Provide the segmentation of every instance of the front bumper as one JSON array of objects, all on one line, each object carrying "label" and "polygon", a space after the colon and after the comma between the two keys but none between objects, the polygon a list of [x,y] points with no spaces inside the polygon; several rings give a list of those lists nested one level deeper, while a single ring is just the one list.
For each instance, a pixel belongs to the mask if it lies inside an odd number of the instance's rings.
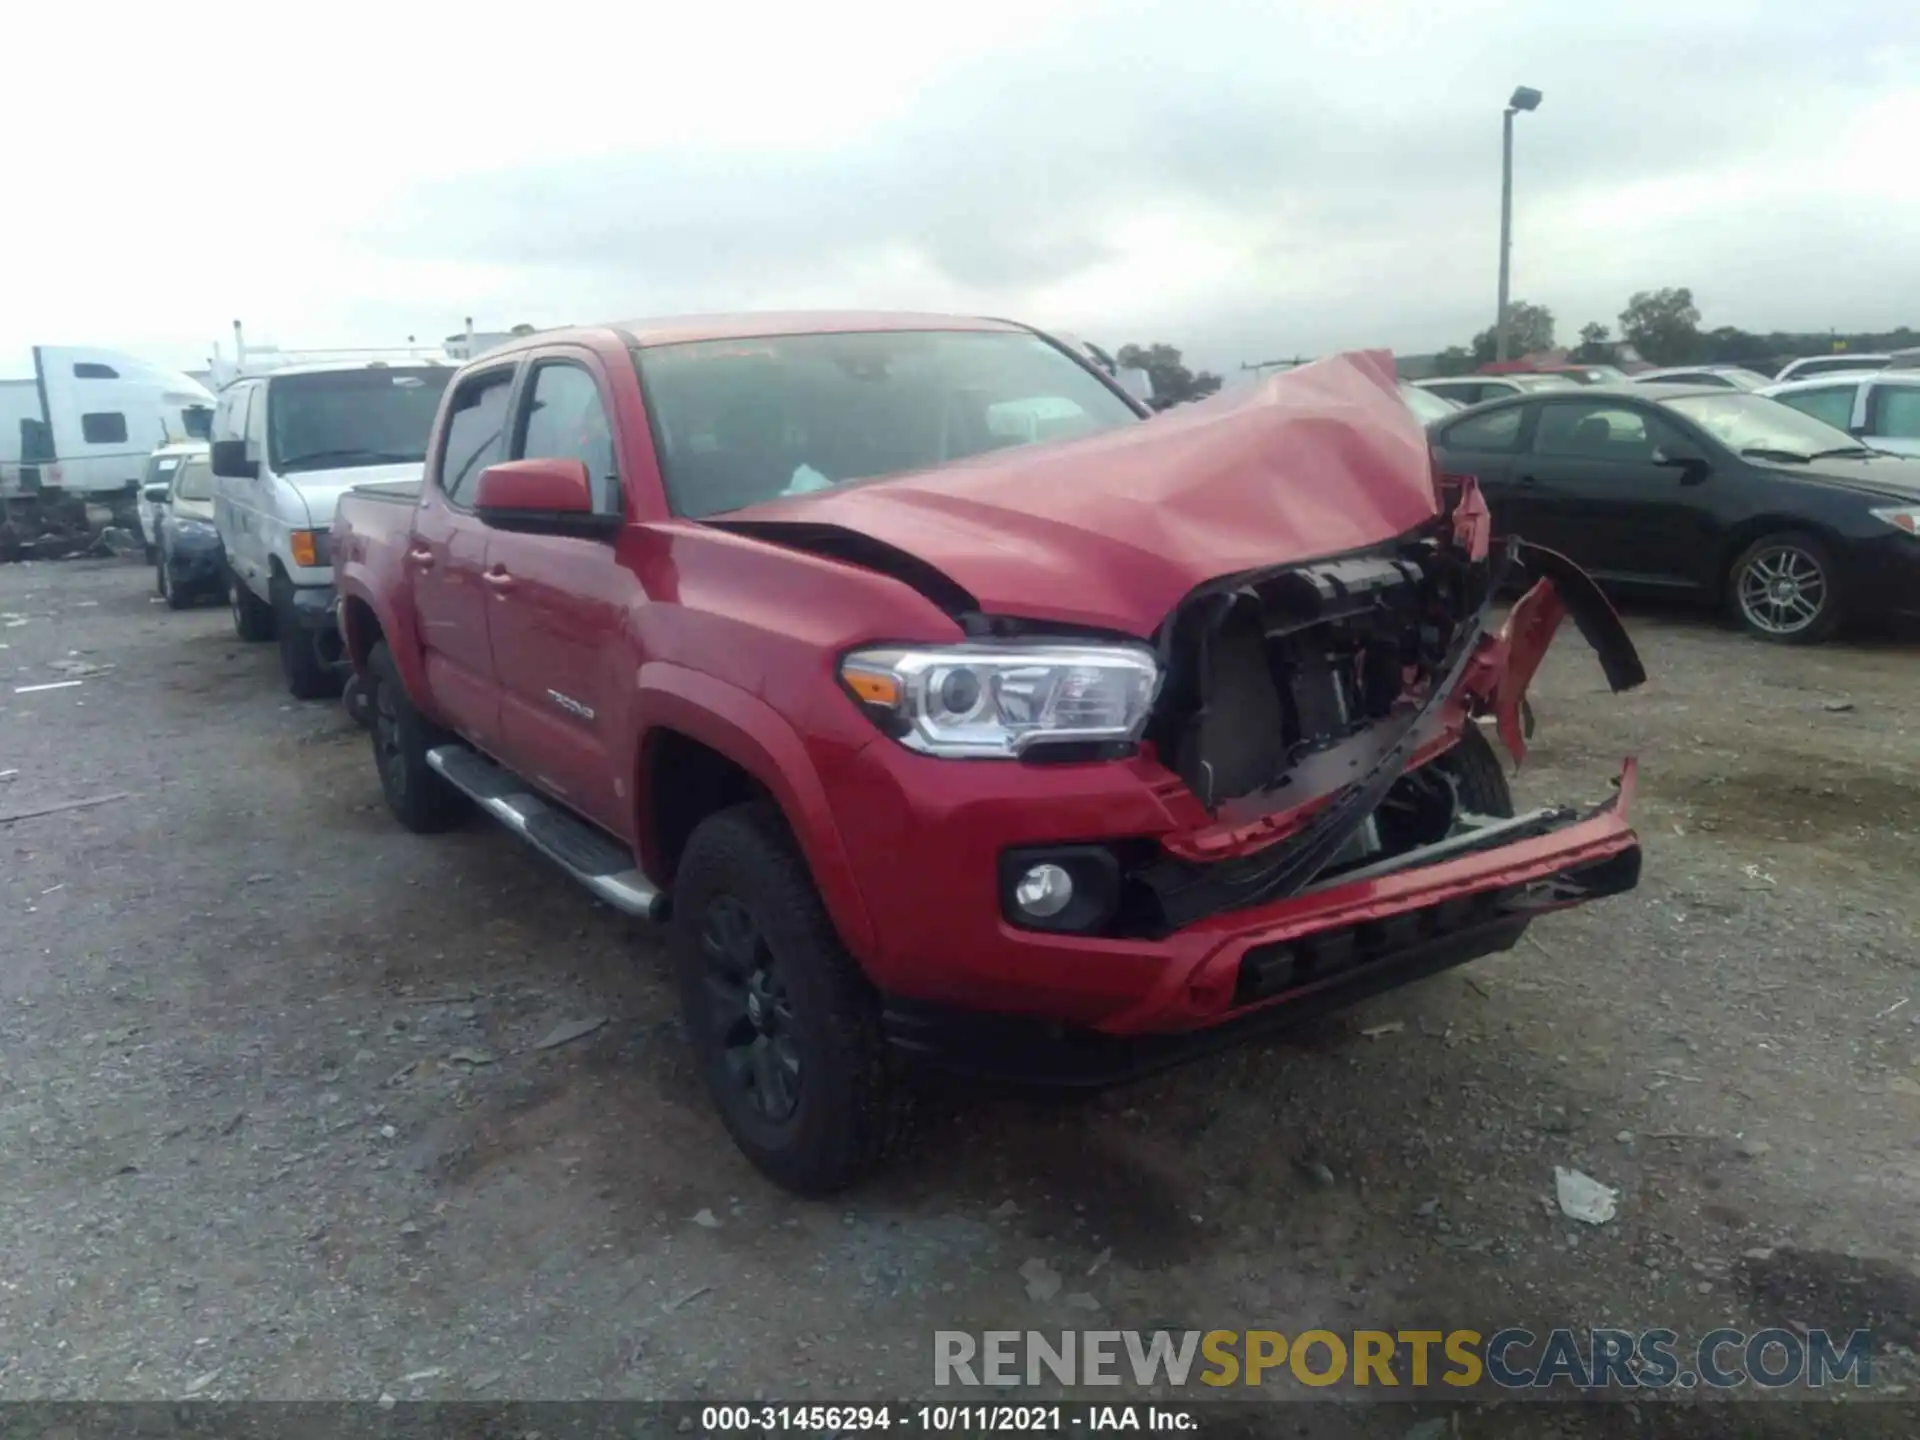
[{"label": "front bumper", "polygon": [[[890,748],[860,756],[891,778],[846,790],[836,813],[876,936],[876,949],[861,959],[887,999],[896,1040],[910,1049],[949,1050],[939,1034],[966,1036],[975,1022],[927,1024],[925,1017],[966,1013],[1047,1021],[1062,1037],[1090,1031],[1109,1038],[1186,1034],[1180,1045],[1208,1044],[1189,1035],[1263,1012],[1336,1006],[1508,946],[1529,917],[1631,889],[1639,877],[1640,847],[1629,821],[1635,771],[1626,763],[1615,794],[1586,813],[1569,813],[1523,839],[1361,879],[1333,882],[1267,903],[1218,911],[1156,938],[1096,937],[1019,928],[1005,919],[995,866],[1006,849],[1120,834],[1143,836],[1176,831],[1166,772],[1146,761],[1072,767],[968,766],[964,793],[947,796],[936,817],[925,812],[928,761]],[[938,856],[916,834],[942,836]]]},{"label": "front bumper", "polygon": [[339,625],[334,586],[330,585],[296,586],[286,591],[287,608],[282,617],[289,616],[313,646],[323,666],[343,677],[351,672],[351,660],[347,654]]},{"label": "front bumper", "polygon": [[1920,620],[1920,538],[1892,531],[1849,546],[1841,557],[1844,567],[1844,595],[1850,609],[1863,620]]},{"label": "front bumper", "polygon": [[177,587],[202,587],[212,590],[223,590],[225,585],[224,549],[217,535],[195,536],[163,532],[161,538],[164,560],[171,583]]}]

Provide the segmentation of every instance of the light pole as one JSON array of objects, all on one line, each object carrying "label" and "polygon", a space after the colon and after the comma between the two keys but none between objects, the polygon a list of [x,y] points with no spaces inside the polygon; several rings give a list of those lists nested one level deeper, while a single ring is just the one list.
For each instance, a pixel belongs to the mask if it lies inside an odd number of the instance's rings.
[{"label": "light pole", "polygon": [[1503,114],[1503,156],[1497,322],[1496,327],[1496,361],[1506,361],[1509,349],[1509,284],[1511,233],[1513,136],[1513,122],[1516,112],[1536,110],[1543,98],[1541,91],[1523,86],[1515,89]]}]

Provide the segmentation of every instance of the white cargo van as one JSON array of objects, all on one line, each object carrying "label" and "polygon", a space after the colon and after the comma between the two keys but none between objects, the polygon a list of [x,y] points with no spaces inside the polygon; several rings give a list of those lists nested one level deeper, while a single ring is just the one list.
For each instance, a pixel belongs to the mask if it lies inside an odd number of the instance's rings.
[{"label": "white cargo van", "polygon": [[249,641],[277,638],[289,691],[302,700],[337,694],[346,670],[334,619],[329,537],[338,497],[351,487],[372,482],[417,480],[442,392],[454,370],[444,359],[342,359],[274,364],[265,374],[241,373],[218,392],[212,426],[215,520],[229,568],[228,593],[237,635]]}]

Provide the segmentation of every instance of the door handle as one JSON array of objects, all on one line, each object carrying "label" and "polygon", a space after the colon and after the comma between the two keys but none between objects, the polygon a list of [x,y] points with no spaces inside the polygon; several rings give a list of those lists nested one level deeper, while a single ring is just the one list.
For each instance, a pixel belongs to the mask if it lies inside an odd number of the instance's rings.
[{"label": "door handle", "polygon": [[419,569],[431,569],[435,562],[435,558],[431,548],[424,546],[414,546],[407,549],[405,557],[407,562]]},{"label": "door handle", "polygon": [[483,580],[500,598],[504,598],[516,586],[513,577],[503,569],[494,569],[483,574]]}]

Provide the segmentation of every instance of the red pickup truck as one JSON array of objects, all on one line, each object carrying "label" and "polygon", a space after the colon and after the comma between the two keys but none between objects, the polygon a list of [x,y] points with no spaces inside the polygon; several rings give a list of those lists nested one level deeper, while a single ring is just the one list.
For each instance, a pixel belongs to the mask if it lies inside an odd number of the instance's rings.
[{"label": "red pickup truck", "polygon": [[[729,1133],[766,1175],[805,1194],[832,1191],[866,1171],[896,1132],[909,1058],[1034,1082],[1103,1083],[1512,945],[1533,916],[1632,888],[1641,856],[1628,822],[1632,761],[1600,802],[1515,813],[1487,728],[1520,758],[1524,688],[1565,615],[1572,615],[1616,690],[1645,678],[1618,618],[1580,570],[1515,538],[1496,543],[1472,480],[1439,475],[1384,354],[1345,356],[1156,416],[1068,346],[1012,322],[857,314],[696,318],[541,333],[467,363],[445,393],[420,484],[348,492],[333,538],[341,632],[368,698],[379,783],[402,825],[431,832],[474,805],[508,825],[611,905],[668,926],[693,1047]],[[1497,626],[1492,601],[1517,581],[1526,592]]]}]

